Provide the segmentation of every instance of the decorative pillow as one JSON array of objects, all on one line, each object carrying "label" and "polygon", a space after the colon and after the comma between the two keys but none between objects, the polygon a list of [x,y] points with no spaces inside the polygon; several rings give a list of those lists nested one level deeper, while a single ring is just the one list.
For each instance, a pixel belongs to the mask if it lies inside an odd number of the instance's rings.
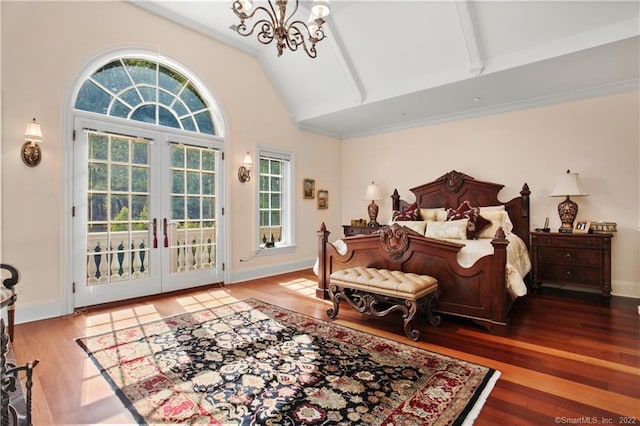
[{"label": "decorative pillow", "polygon": [[420,215],[422,219],[422,220],[431,221],[437,221],[438,219],[438,214],[441,212],[445,212],[445,207],[440,207],[442,208],[420,208]]},{"label": "decorative pillow", "polygon": [[447,221],[459,220],[465,218],[469,219],[467,231],[467,239],[477,239],[480,232],[492,223],[490,221],[480,216],[478,208],[473,208],[468,201],[464,201],[457,209],[447,209]]},{"label": "decorative pillow", "polygon": [[420,215],[420,211],[418,208],[417,203],[414,203],[409,206],[403,211],[398,211],[394,209],[392,219],[394,221],[418,221],[421,219]]},{"label": "decorative pillow", "polygon": [[469,221],[466,217],[465,219],[441,222],[429,222],[425,234],[426,237],[439,238],[467,240],[467,230]]},{"label": "decorative pillow", "polygon": [[399,221],[399,225],[405,226],[406,227],[422,235],[424,235],[425,234],[425,230],[427,226],[427,221]]},{"label": "decorative pillow", "polygon": [[480,214],[491,211],[505,211],[505,206],[503,205],[498,205],[494,206],[485,206],[479,207]]},{"label": "decorative pillow", "polygon": [[491,224],[480,232],[478,236],[480,238],[493,238],[498,228],[501,226],[506,235],[512,232],[513,226],[510,220],[508,213],[505,211],[486,211],[481,213],[481,216],[491,222]]}]

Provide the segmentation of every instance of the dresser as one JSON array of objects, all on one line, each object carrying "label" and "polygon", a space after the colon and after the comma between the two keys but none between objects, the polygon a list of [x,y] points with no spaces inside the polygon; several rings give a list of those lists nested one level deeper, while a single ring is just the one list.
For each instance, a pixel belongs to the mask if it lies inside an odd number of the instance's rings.
[{"label": "dresser", "polygon": [[531,241],[532,267],[532,284],[534,292],[539,292],[544,283],[553,284],[570,287],[576,287],[600,290],[602,297],[602,302],[608,303],[611,296],[611,241],[613,234],[605,233],[583,234],[532,232],[530,235]]}]

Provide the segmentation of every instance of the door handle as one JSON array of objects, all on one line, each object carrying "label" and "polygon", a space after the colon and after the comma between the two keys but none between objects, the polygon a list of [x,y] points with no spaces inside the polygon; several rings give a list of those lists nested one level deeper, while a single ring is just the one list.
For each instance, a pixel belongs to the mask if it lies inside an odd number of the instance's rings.
[{"label": "door handle", "polygon": [[168,222],[166,218],[164,218],[163,220],[163,224],[164,242],[164,246],[165,248],[169,247],[168,234]]},{"label": "door handle", "polygon": [[154,218],[152,228],[153,226],[153,248],[157,248],[158,247],[157,234],[157,218]]}]

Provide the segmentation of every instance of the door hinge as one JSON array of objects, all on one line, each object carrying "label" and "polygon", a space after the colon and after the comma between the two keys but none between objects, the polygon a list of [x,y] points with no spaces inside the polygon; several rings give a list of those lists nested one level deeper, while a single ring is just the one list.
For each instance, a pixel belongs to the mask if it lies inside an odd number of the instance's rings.
[{"label": "door hinge", "polygon": [[72,293],[74,293],[75,295],[76,291],[76,284],[74,281],[72,284]]},{"label": "door hinge", "polygon": [[72,217],[75,217],[75,206],[72,206]]},{"label": "door hinge", "polygon": [[225,213],[225,209],[226,208],[222,207],[221,212],[222,215],[226,214]]},{"label": "door hinge", "polygon": [[222,266],[222,271],[225,271],[225,264],[223,261]]},{"label": "door hinge", "polygon": [[221,159],[224,160],[225,158],[225,154],[223,150],[221,153]]},{"label": "door hinge", "polygon": [[74,129],[72,133],[72,139],[75,143],[76,139],[76,130]]}]

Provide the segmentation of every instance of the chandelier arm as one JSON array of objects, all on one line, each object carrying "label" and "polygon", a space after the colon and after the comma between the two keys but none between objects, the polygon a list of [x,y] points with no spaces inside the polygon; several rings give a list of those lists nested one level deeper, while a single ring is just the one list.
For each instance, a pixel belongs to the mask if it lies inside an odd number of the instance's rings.
[{"label": "chandelier arm", "polygon": [[273,40],[275,36],[275,32],[273,29],[273,24],[268,20],[263,18],[255,22],[249,29],[246,24],[243,23],[236,27],[236,32],[243,36],[248,36],[252,35],[258,26],[262,27],[258,33],[258,40],[263,44],[268,44]]},{"label": "chandelier arm", "polygon": [[[270,13],[268,9],[263,6],[258,6],[254,8],[250,14],[245,14],[247,13],[241,11],[236,7],[241,7],[239,1],[235,0],[232,8],[235,14],[241,19],[241,24],[245,20],[253,19],[257,12],[261,11],[265,13],[269,18],[274,29],[277,25],[277,23],[274,19],[275,14]],[[270,0],[268,1],[273,12],[273,7]],[[262,18],[259,22],[266,21],[266,18]],[[256,25],[252,26],[255,27]]]},{"label": "chandelier arm", "polygon": [[301,22],[299,21],[295,21],[291,23],[289,21],[294,18],[295,14],[296,14],[299,7],[299,0],[295,0],[295,5],[293,10],[289,16],[283,23],[284,28],[288,28],[293,25],[297,22]]},{"label": "chandelier arm", "polygon": [[[296,21],[289,27],[287,31],[286,38],[287,45],[291,51],[296,51],[300,45],[302,46],[309,57],[316,58],[317,54],[315,46],[317,40],[315,40],[312,38],[306,39],[303,32],[299,29],[297,24],[302,25],[306,29],[306,33],[310,36],[310,32],[308,28],[304,22],[300,21]],[[310,48],[307,44],[308,40],[311,45]]]}]

